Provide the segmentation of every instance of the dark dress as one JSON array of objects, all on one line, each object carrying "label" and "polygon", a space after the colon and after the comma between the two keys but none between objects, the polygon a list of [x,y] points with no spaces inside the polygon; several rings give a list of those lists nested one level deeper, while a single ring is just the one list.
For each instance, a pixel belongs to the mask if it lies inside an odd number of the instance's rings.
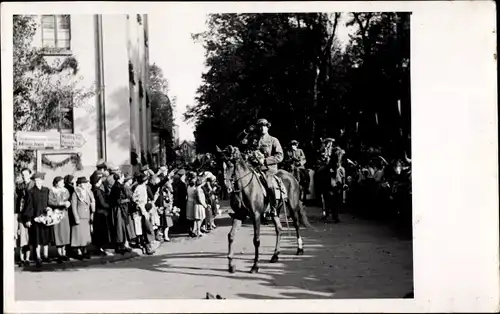
[{"label": "dark dress", "polygon": [[27,202],[25,211],[23,213],[23,218],[24,222],[30,221],[32,225],[29,229],[29,244],[33,246],[44,245],[48,245],[54,242],[53,226],[48,226],[34,221],[35,218],[43,214],[48,206],[49,194],[49,190],[46,186],[40,189],[35,186],[31,189],[28,192]]},{"label": "dark dress", "polygon": [[135,209],[135,205],[133,202],[133,194],[132,190],[130,186],[124,185],[124,188],[127,195],[129,199],[127,217],[127,229],[129,237],[130,240],[134,239],[138,236],[135,233],[135,228],[133,218],[133,213]]},{"label": "dark dress", "polygon": [[92,241],[97,247],[101,248],[108,245],[112,242],[111,231],[111,227],[109,224],[109,218],[111,210],[110,204],[108,203],[104,188],[103,186],[99,187],[93,186],[93,192],[96,204],[96,211],[94,215],[93,224],[93,228]]},{"label": "dark dress", "polygon": [[130,239],[130,234],[129,236],[127,225],[129,221],[128,216],[130,199],[126,189],[125,189],[124,185],[117,181],[115,181],[111,189],[110,194],[110,201],[112,210],[111,212],[114,230],[114,238],[117,243],[124,243]]},{"label": "dark dress", "polygon": [[178,180],[175,185],[174,190],[174,195],[173,206],[174,206],[180,209],[179,216],[179,225],[180,225],[185,228],[189,228],[189,224],[188,223],[186,214],[187,196],[187,185],[182,180]]}]

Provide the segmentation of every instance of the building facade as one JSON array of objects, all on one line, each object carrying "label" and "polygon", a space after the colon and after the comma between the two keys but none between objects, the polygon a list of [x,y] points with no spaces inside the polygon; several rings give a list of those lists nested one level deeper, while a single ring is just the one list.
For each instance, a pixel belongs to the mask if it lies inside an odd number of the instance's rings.
[{"label": "building facade", "polygon": [[85,104],[65,114],[73,121],[68,128],[60,128],[60,132],[80,134],[86,139],[83,146],[69,149],[38,151],[37,168],[47,172],[58,172],[52,167],[44,167],[50,163],[57,164],[75,154],[79,156],[81,167],[77,170],[70,171],[71,166],[64,171],[87,175],[94,169],[97,161],[103,159],[130,172],[134,163],[134,155],[144,159],[150,154],[153,146],[151,132],[151,113],[148,88],[149,65],[148,19],[146,14],[126,15],[115,14],[111,15],[45,15],[37,16],[38,28],[32,44],[43,49],[47,62],[60,62],[69,57],[74,57],[78,63],[78,74],[82,87],[95,86],[95,96],[85,100]]}]

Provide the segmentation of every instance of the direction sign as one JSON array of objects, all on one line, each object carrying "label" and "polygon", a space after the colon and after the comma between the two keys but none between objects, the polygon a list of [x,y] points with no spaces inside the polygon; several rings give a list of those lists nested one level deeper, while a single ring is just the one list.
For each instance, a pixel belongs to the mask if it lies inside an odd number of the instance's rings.
[{"label": "direction sign", "polygon": [[70,147],[81,147],[86,143],[86,139],[80,134],[62,133],[61,132],[60,137],[61,146]]},{"label": "direction sign", "polygon": [[56,148],[60,148],[60,133],[56,132],[20,132],[22,131],[16,133],[16,139],[17,149],[35,149]]}]

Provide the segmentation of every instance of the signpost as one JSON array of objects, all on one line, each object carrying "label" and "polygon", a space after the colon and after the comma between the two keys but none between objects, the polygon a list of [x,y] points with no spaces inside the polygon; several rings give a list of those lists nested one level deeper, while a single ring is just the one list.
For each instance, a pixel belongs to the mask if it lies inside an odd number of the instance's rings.
[{"label": "signpost", "polygon": [[86,139],[80,134],[63,133],[55,132],[49,131],[51,132],[16,132],[16,139],[17,149],[35,150],[44,149],[58,149],[62,147],[80,148],[86,143]]},{"label": "signpost", "polygon": [[16,139],[17,149],[22,149],[33,150],[53,148],[54,149],[59,148],[61,143],[60,136],[60,132],[20,132],[22,131],[16,133]]},{"label": "signpost", "polygon": [[68,147],[80,148],[81,147],[86,143],[86,139],[81,134],[61,133],[60,136],[60,142],[61,146]]}]

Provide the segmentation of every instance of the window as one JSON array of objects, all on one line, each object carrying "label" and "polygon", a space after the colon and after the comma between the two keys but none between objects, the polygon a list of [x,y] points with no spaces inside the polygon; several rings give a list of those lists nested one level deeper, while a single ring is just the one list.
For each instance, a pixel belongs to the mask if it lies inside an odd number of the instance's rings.
[{"label": "window", "polygon": [[42,47],[52,51],[52,49],[59,50],[70,50],[71,33],[70,30],[70,15],[42,15]]},{"label": "window", "polygon": [[61,133],[73,133],[73,124],[74,120],[73,115],[73,108],[61,108],[60,113],[61,114],[59,124],[59,128]]}]

